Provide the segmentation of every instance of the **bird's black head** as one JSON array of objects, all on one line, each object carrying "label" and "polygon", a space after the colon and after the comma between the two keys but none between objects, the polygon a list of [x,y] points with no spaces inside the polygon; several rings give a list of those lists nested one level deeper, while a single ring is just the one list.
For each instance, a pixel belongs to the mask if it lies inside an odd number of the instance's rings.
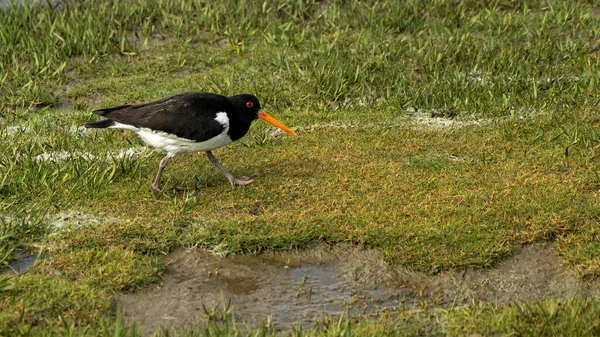
[{"label": "bird's black head", "polygon": [[295,132],[279,121],[262,110],[258,98],[249,94],[241,94],[229,98],[230,102],[233,104],[237,111],[240,119],[249,123],[258,118],[263,120],[295,136],[297,136]]},{"label": "bird's black head", "polygon": [[258,118],[259,118],[259,113],[261,110],[261,106],[258,98],[253,95],[249,94],[242,94],[238,95],[229,97],[230,101],[236,109],[240,118],[245,121],[250,122]]}]

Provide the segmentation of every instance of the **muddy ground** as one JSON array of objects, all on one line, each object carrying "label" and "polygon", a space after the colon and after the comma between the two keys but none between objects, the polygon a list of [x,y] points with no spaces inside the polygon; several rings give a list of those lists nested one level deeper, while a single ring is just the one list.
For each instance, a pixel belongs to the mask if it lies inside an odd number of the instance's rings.
[{"label": "muddy ground", "polygon": [[491,269],[471,269],[464,271],[451,271],[432,276],[389,265],[382,258],[382,252],[351,247],[335,248],[318,248],[311,251],[271,253],[252,256],[248,255],[218,256],[199,248],[181,248],[166,257],[167,266],[160,284],[139,292],[121,295],[119,299],[125,321],[142,323],[144,331],[150,332],[160,327],[171,329],[202,326],[209,316],[219,319],[228,302],[238,323],[256,326],[264,322],[281,329],[287,329],[296,323],[310,328],[316,321],[328,315],[339,315],[346,309],[351,315],[376,316],[418,306],[435,306],[446,307],[480,301],[502,304],[511,301],[534,301],[550,298],[570,298],[580,296],[595,296],[599,294],[597,284],[584,283],[559,264],[555,251],[549,244],[534,244],[515,248],[513,257]]}]

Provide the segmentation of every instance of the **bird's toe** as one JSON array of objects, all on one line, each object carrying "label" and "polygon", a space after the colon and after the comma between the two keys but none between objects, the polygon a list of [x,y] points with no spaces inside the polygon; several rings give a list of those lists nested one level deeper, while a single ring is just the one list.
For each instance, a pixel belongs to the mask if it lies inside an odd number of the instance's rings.
[{"label": "bird's toe", "polygon": [[235,184],[240,185],[247,185],[253,183],[254,181],[253,179],[246,177],[235,178]]}]

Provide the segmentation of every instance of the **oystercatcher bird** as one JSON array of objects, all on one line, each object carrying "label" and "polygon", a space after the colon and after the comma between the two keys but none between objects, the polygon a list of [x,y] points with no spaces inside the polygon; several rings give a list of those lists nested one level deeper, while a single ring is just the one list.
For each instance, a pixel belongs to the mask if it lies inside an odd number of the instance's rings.
[{"label": "oystercatcher bird", "polygon": [[251,122],[257,119],[261,119],[295,136],[295,132],[279,121],[262,110],[259,101],[254,95],[244,94],[228,97],[216,94],[201,92],[190,92],[174,95],[151,103],[132,105],[125,105],[92,111],[106,119],[84,125],[88,128],[108,128],[132,130],[138,134],[145,143],[166,154],[160,163],[156,177],[151,187],[157,191],[161,191],[160,180],[164,170],[171,158],[178,154],[205,151],[209,161],[219,169],[228,179],[233,189],[237,185],[248,185],[254,180],[246,177],[237,178],[225,169],[213,155],[212,151],[228,144],[241,138],[248,132]]}]

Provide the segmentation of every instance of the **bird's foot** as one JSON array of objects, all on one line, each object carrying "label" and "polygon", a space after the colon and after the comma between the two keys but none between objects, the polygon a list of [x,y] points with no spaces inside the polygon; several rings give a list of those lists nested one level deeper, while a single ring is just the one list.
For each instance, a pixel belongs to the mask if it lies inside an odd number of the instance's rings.
[{"label": "bird's foot", "polygon": [[154,191],[158,192],[162,192],[162,188],[158,185],[160,184],[154,183],[153,182],[152,186],[151,186]]},{"label": "bird's foot", "polygon": [[242,185],[240,186],[248,185],[254,182],[254,180],[248,177],[242,177],[238,178],[232,177],[230,180],[230,182],[232,189],[235,189],[235,185]]}]

